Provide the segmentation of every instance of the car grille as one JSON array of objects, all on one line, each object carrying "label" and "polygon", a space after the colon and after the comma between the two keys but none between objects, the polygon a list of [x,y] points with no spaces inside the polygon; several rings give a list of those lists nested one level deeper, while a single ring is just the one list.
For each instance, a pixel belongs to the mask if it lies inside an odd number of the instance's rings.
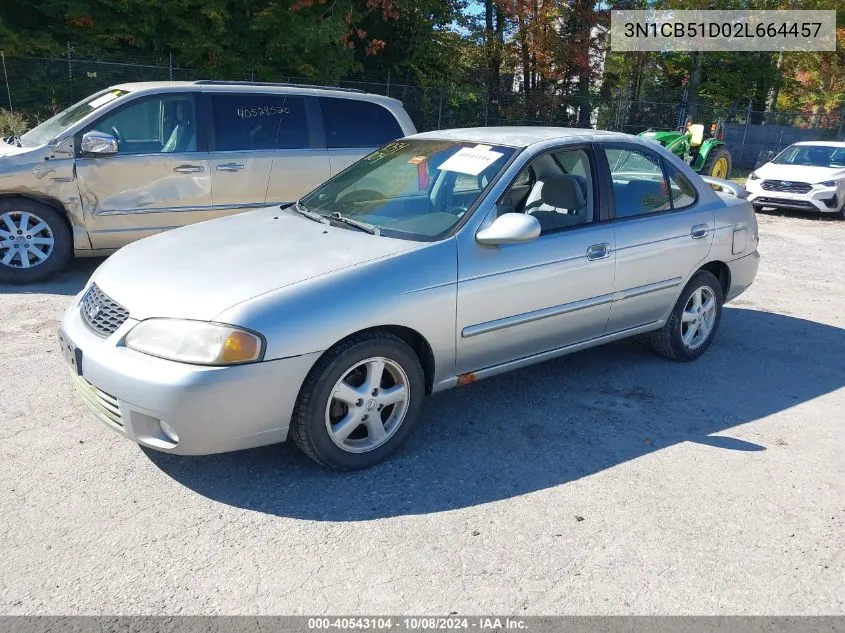
[{"label": "car grille", "polygon": [[812,184],[801,182],[774,180],[766,180],[760,185],[764,190],[771,191],[795,193],[808,193],[812,188]]},{"label": "car grille", "polygon": [[73,375],[74,383],[79,394],[92,412],[100,419],[106,423],[119,429],[123,429],[124,425],[120,411],[117,399],[113,396],[102,391],[74,372]]},{"label": "car grille", "polygon": [[103,337],[108,336],[118,329],[129,318],[129,313],[126,309],[103,293],[95,283],[88,288],[80,303],[80,308],[82,316],[89,328],[95,333]]}]

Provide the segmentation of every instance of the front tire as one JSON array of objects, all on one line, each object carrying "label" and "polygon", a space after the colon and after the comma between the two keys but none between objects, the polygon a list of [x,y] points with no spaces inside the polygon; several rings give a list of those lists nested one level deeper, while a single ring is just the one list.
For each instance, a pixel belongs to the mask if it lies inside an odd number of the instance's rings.
[{"label": "front tire", "polygon": [[0,200],[0,283],[27,284],[42,280],[63,269],[72,253],[72,234],[66,221],[56,210],[45,204],[26,199],[12,198]]},{"label": "front tire", "polygon": [[648,334],[650,344],[656,352],[672,360],[684,362],[695,360],[708,349],[718,329],[722,315],[723,294],[720,282],[711,272],[702,270],[696,273],[684,289],[676,303],[665,325],[660,329]]},{"label": "front tire", "polygon": [[336,345],[324,354],[311,370],[303,383],[291,421],[290,434],[296,445],[309,457],[320,465],[340,470],[353,470],[369,467],[385,459],[405,441],[416,422],[425,392],[425,378],[419,359],[406,343],[394,335],[379,331],[370,331],[353,336]]}]

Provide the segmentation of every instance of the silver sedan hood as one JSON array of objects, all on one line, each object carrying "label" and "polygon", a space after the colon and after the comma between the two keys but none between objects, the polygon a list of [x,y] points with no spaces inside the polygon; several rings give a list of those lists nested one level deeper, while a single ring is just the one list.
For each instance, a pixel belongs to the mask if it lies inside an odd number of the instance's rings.
[{"label": "silver sedan hood", "polygon": [[268,208],[192,225],[135,242],[121,249],[109,258],[96,272],[93,279],[104,292],[127,309],[132,318],[169,317],[211,320],[228,308],[254,297],[283,287],[418,247],[417,242],[370,235],[361,231],[322,224],[276,207]]}]

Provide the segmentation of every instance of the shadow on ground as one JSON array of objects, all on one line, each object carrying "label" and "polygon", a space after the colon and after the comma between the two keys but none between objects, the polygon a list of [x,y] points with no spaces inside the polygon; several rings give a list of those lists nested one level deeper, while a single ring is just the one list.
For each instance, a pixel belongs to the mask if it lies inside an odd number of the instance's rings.
[{"label": "shadow on ground", "polygon": [[726,307],[716,342],[701,359],[692,363],[675,363],[659,358],[632,341],[597,348],[430,397],[411,439],[388,461],[366,471],[340,473],[323,470],[301,455],[291,443],[216,456],[182,457],[147,451],[150,459],[165,473],[198,493],[222,503],[271,514],[317,520],[357,520],[449,510],[502,499],[563,484],[680,442],[698,442],[703,450],[760,451],[767,447],[717,433],[756,420],[845,387],[845,329],[767,312]]},{"label": "shadow on ground", "polygon": [[105,260],[102,258],[80,258],[71,260],[63,271],[44,281],[25,285],[0,284],[0,294],[48,294],[72,296],[80,292],[93,272]]},{"label": "shadow on ground", "polygon": [[815,211],[801,209],[769,208],[765,208],[756,212],[756,214],[777,217],[783,217],[801,219],[814,220],[826,222],[842,222],[840,214],[832,212],[828,213],[823,213]]}]

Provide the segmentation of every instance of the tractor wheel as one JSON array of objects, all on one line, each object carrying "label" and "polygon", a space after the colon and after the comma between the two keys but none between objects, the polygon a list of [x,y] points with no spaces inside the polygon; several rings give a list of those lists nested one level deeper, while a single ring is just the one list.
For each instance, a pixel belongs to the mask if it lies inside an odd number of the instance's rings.
[{"label": "tractor wheel", "polygon": [[729,178],[732,164],[730,153],[723,147],[715,147],[710,150],[705,161],[700,173],[704,175],[725,179]]}]

